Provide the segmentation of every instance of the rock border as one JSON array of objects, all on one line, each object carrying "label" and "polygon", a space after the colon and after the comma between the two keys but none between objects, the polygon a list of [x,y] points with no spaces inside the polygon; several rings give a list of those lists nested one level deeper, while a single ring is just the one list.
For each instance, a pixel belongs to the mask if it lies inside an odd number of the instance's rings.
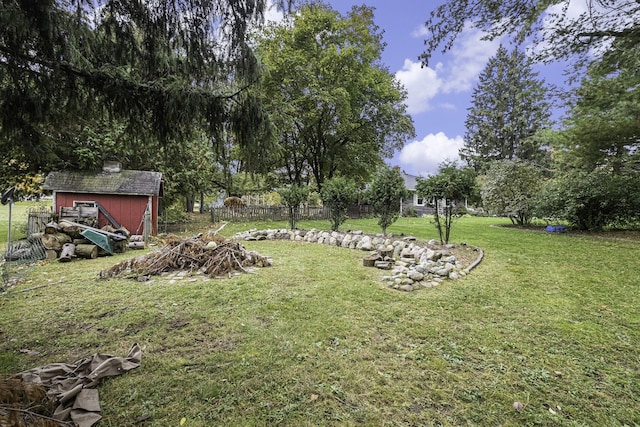
[{"label": "rock border", "polygon": [[474,247],[470,249],[478,252],[478,258],[465,268],[448,250],[457,247],[451,244],[441,246],[433,239],[424,244],[419,243],[414,236],[406,236],[396,240],[394,236],[368,235],[360,231],[339,232],[335,231],[324,231],[315,229],[305,230],[271,229],[260,230],[252,229],[237,233],[233,238],[248,241],[275,240],[285,240],[323,244],[370,252],[362,262],[366,265],[372,265],[381,269],[390,270],[390,275],[383,276],[382,280],[388,287],[408,292],[420,289],[438,286],[446,279],[456,280],[464,277],[482,261],[484,254],[481,248]]}]

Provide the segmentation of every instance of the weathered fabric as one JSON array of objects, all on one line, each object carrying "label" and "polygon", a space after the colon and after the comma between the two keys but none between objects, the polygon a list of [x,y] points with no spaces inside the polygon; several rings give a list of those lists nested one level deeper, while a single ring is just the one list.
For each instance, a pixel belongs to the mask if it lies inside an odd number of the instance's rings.
[{"label": "weathered fabric", "polygon": [[31,369],[17,374],[24,382],[38,384],[42,384],[46,389],[48,395],[56,399],[59,404],[54,414],[54,418],[61,421],[72,421],[79,427],[91,427],[101,419],[98,391],[92,388],[96,386],[101,379],[105,377],[120,375],[139,366],[141,361],[142,351],[138,344],[134,344],[126,357],[119,357],[103,354],[96,354],[89,358],[80,360],[73,364],[56,363],[43,367]]}]

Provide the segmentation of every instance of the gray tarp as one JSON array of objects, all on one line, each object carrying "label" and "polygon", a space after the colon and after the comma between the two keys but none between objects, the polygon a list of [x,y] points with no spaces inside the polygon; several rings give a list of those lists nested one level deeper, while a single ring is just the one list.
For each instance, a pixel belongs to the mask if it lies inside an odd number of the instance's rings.
[{"label": "gray tarp", "polygon": [[49,396],[56,399],[59,404],[54,414],[54,418],[61,421],[72,421],[79,427],[91,427],[101,419],[98,392],[94,388],[101,378],[120,375],[140,365],[142,350],[138,344],[134,344],[131,348],[127,357],[118,357],[102,354],[96,354],[89,358],[80,360],[74,364],[55,363],[44,367],[31,369],[17,374],[25,382],[44,385]]}]

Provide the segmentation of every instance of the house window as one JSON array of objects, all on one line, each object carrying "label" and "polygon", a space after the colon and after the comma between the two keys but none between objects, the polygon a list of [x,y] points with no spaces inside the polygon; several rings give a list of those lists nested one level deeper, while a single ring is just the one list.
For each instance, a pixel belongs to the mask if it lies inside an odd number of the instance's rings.
[{"label": "house window", "polygon": [[96,207],[96,202],[94,201],[73,201],[73,207]]},{"label": "house window", "polygon": [[414,194],[414,205],[417,206],[424,206],[425,204],[425,203],[424,199],[416,194]]}]

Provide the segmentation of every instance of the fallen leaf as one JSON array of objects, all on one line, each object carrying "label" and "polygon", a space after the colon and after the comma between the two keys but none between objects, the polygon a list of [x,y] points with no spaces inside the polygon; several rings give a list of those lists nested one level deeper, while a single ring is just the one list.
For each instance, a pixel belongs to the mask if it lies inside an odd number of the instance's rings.
[{"label": "fallen leaf", "polygon": [[516,411],[521,412],[522,412],[524,408],[524,404],[520,402],[517,401],[513,403],[513,407]]},{"label": "fallen leaf", "polygon": [[316,394],[312,394],[310,399],[312,402],[317,400],[319,397],[320,396]]},{"label": "fallen leaf", "polygon": [[551,408],[548,408],[549,412],[554,415],[558,414],[557,413],[556,411]]},{"label": "fallen leaf", "polygon": [[186,418],[183,417],[180,421],[180,426],[184,425],[186,422]]},{"label": "fallen leaf", "polygon": [[563,375],[564,374],[560,371],[554,371],[554,374],[558,377],[562,377]]}]

